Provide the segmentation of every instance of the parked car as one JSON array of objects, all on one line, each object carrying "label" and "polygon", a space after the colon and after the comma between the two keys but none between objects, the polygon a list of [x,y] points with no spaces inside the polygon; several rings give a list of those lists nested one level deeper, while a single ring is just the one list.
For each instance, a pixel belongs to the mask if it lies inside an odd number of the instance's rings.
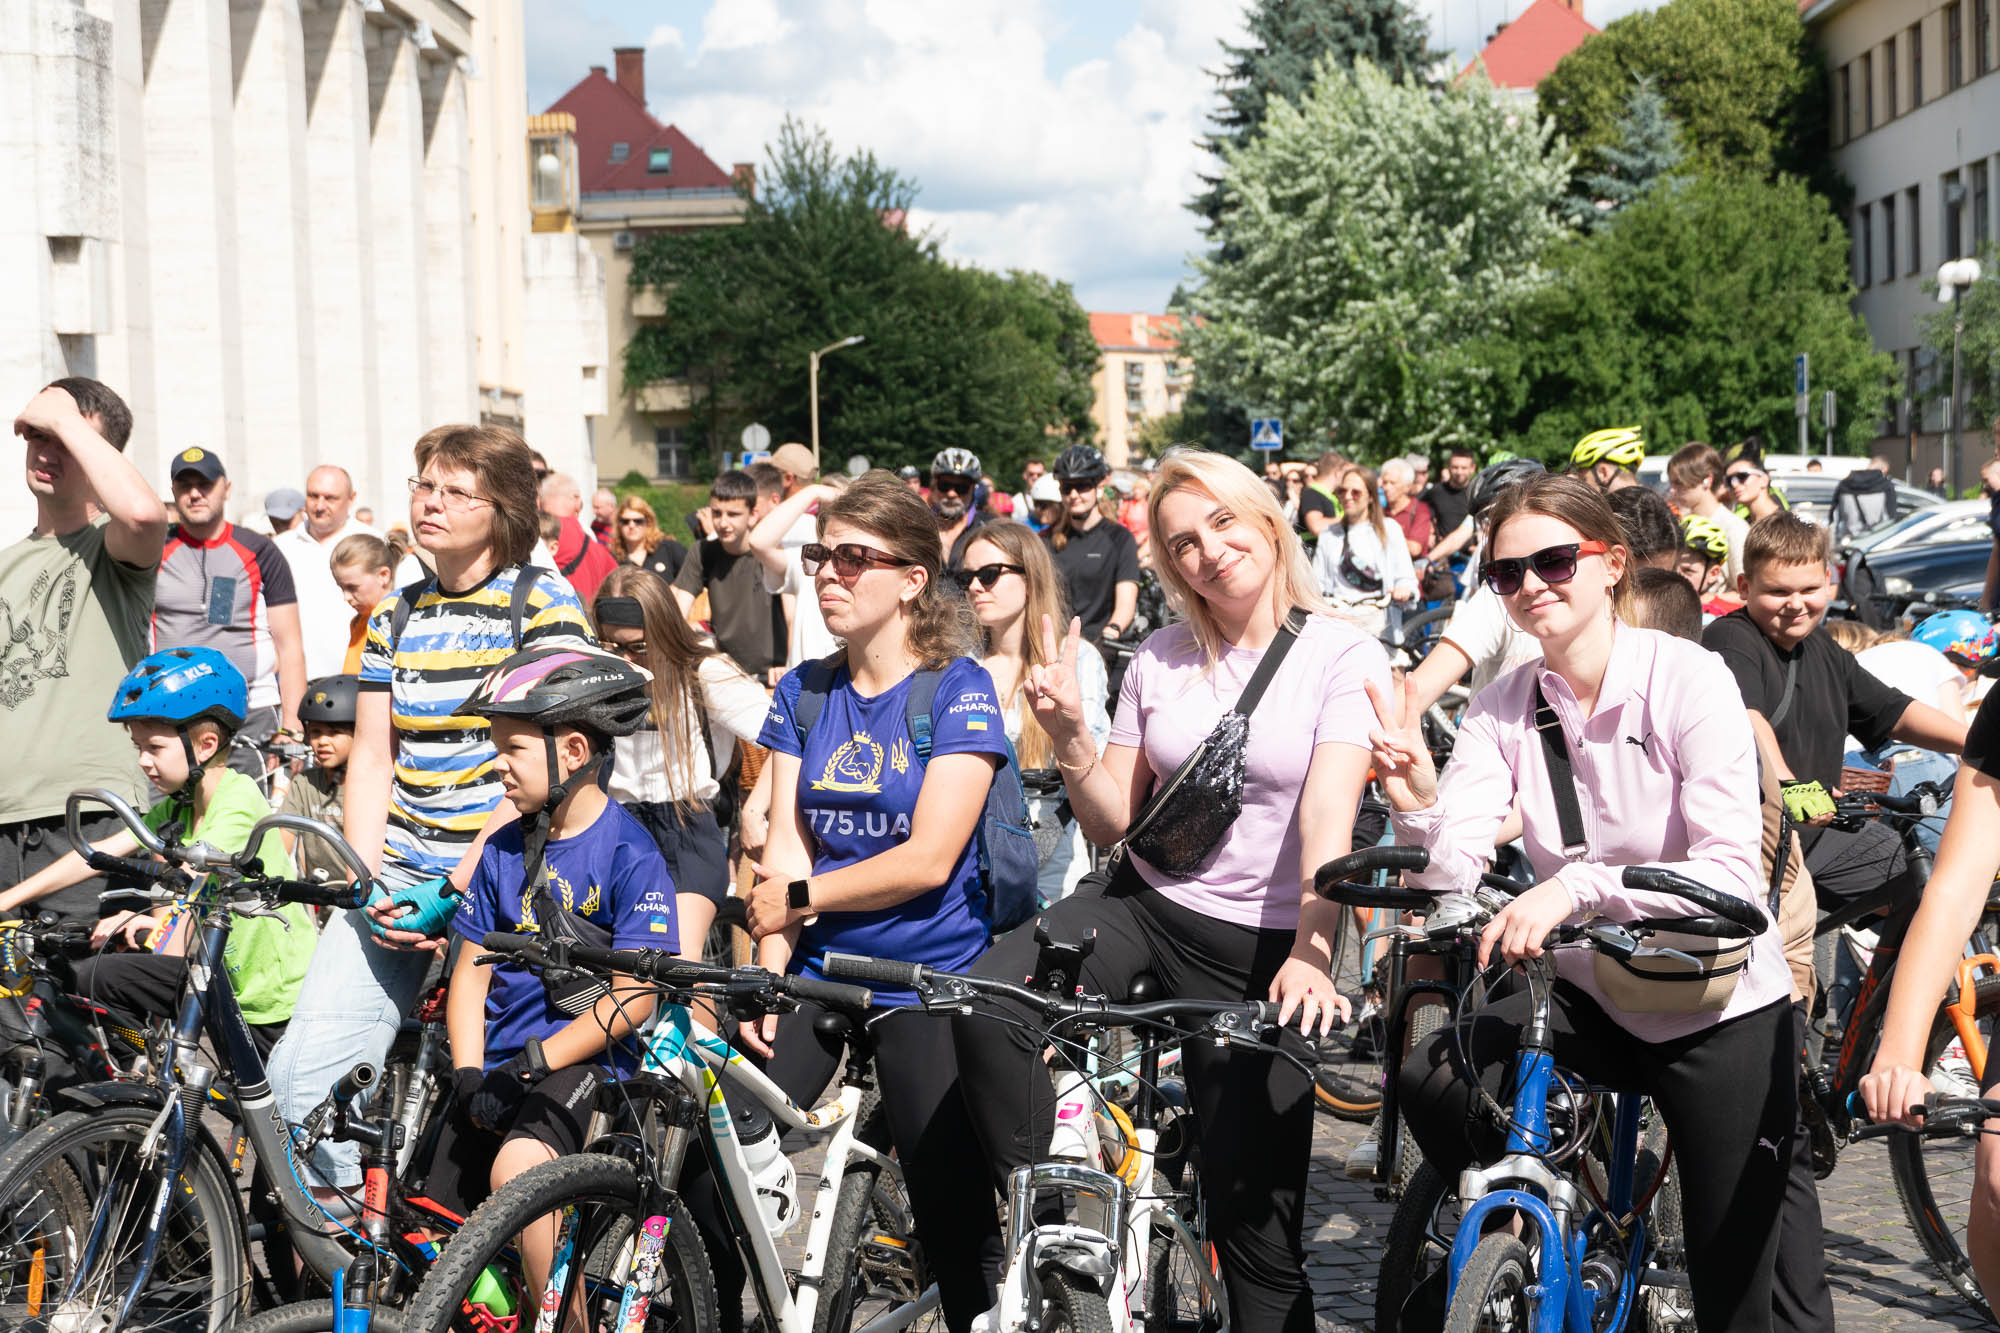
[{"label": "parked car", "polygon": [[1963,596],[1968,587],[1973,598],[1978,597],[1994,542],[1987,533],[1974,540],[1912,545],[1886,551],[1859,553],[1847,563],[1841,586],[1854,614],[1869,626],[1881,629],[1893,628],[1911,604],[1929,594]]},{"label": "parked car", "polygon": [[1982,539],[1990,535],[1988,502],[1978,501],[1950,501],[1893,518],[1843,543],[1836,553],[1836,561],[1845,564],[1861,553],[1880,554],[1906,547]]}]

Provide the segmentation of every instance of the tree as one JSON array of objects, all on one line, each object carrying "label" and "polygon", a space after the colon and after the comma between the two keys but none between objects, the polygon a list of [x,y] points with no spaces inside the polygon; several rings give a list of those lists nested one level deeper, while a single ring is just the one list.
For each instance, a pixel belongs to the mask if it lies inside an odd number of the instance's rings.
[{"label": "tree", "polygon": [[1508,447],[1549,460],[1562,458],[1580,436],[1608,425],[1640,423],[1655,452],[1667,452],[1692,439],[1725,446],[1753,434],[1784,441],[1793,434],[1792,358],[1809,352],[1815,389],[1835,389],[1842,407],[1838,438],[1848,451],[1866,448],[1885,403],[1892,362],[1874,350],[1864,322],[1852,310],[1847,235],[1825,199],[1790,177],[1771,182],[1737,174],[1696,176],[1677,189],[1651,191],[1631,203],[1592,236],[1559,248],[1551,257],[1556,277],[1536,295],[1510,346],[1483,349],[1495,360],[1518,366],[1528,389],[1504,440]]},{"label": "tree", "polygon": [[[1963,332],[1957,340],[1966,401],[1965,419],[1959,423],[1960,438],[1975,450],[1985,447],[1977,438],[2000,420],[2000,247],[1988,245],[1980,256],[1981,278],[1962,293],[1958,315],[1963,320]],[[1951,362],[1954,338],[1954,311],[1950,305],[1941,305],[1918,318],[1919,334],[1933,358],[1928,375],[1921,381],[1924,402],[1945,403],[1951,396]],[[1935,276],[1924,279],[1924,291],[1934,296],[1938,290]]]},{"label": "tree", "polygon": [[1666,112],[1665,102],[1648,76],[1640,76],[1630,94],[1624,116],[1619,120],[1617,140],[1598,151],[1607,169],[1582,175],[1566,206],[1571,218],[1583,229],[1594,230],[1616,212],[1678,170],[1683,158],[1677,126]]},{"label": "tree", "polygon": [[1506,330],[1517,307],[1545,280],[1540,255],[1563,231],[1555,211],[1571,167],[1546,124],[1525,120],[1481,79],[1439,92],[1395,82],[1364,60],[1349,73],[1328,58],[1301,104],[1275,103],[1263,134],[1243,149],[1228,149],[1223,186],[1240,258],[1197,261],[1203,283],[1189,298],[1196,320],[1183,323],[1198,383],[1286,417],[1288,437],[1306,443],[1335,437],[1343,447],[1373,457],[1458,443],[1486,443],[1496,410],[1517,395],[1476,347]]},{"label": "tree", "polygon": [[1842,208],[1845,189],[1827,158],[1826,78],[1820,56],[1800,18],[1798,0],[1673,0],[1667,5],[1615,21],[1567,55],[1538,87],[1539,106],[1578,153],[1579,176],[1611,169],[1603,149],[1619,142],[1619,126],[1635,77],[1651,77],[1680,131],[1689,161],[1704,168],[1741,170],[1770,179],[1784,172],[1805,178]]},{"label": "tree", "polygon": [[752,200],[742,226],[652,234],[634,252],[631,285],[666,292],[667,318],[641,329],[624,351],[627,391],[664,379],[686,379],[694,388],[693,427],[702,440],[728,447],[745,424],[762,422],[778,440],[809,437],[808,363],[812,350],[857,333],[866,341],[823,360],[819,380],[822,455],[836,460],[858,452],[879,465],[925,465],[946,444],[972,448],[996,476],[1056,437],[1090,437],[1091,376],[1098,360],[1087,319],[1069,286],[1029,272],[1000,275],[944,262],[934,235],[909,233],[904,223],[917,187],[864,152],[838,158],[825,134],[788,121],[768,155],[764,197]]}]

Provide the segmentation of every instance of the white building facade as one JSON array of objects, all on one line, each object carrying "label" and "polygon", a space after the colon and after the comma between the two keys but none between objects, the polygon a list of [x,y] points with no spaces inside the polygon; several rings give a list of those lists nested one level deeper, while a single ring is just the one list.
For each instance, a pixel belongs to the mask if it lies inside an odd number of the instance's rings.
[{"label": "white building facade", "polygon": [[[133,459],[166,491],[166,459],[197,443],[221,453],[234,481],[232,512],[253,512],[271,488],[297,486],[321,460],[348,467],[361,498],[384,521],[401,512],[413,441],[438,423],[486,419],[524,425],[532,357],[524,49],[520,0],[6,0],[0,6],[0,303],[0,407],[10,412],[48,381],[71,373],[105,380],[133,407]],[[588,424],[549,421],[552,464],[591,479]],[[602,278],[585,266],[557,289],[602,320]],[[32,511],[23,487],[0,478],[0,524],[14,525]],[[573,379],[602,375],[602,348],[569,334],[562,354],[597,358],[569,367]]]}]

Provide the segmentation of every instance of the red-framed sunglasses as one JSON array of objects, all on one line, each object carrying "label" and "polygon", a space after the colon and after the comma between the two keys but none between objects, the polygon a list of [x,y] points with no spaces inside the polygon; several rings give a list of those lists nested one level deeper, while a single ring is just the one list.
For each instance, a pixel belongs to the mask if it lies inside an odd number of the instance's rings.
[{"label": "red-framed sunglasses", "polygon": [[1530,567],[1546,585],[1564,584],[1574,579],[1581,556],[1607,554],[1609,547],[1599,540],[1555,545],[1540,549],[1525,557],[1486,560],[1481,566],[1480,577],[1496,595],[1506,596],[1518,593],[1526,573]]}]

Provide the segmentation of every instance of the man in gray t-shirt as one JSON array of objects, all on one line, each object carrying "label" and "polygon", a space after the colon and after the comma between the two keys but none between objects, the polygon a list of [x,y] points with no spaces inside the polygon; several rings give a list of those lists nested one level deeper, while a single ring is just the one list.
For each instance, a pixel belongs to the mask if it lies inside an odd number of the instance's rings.
[{"label": "man in gray t-shirt", "polygon": [[[36,526],[26,538],[0,550],[0,751],[8,760],[0,769],[0,914],[16,909],[11,888],[70,849],[62,827],[66,795],[74,789],[104,786],[143,808],[147,791],[124,728],[106,719],[118,682],[147,651],[148,625],[167,515],[144,475],[121,453],[131,433],[131,412],[111,388],[79,376],[57,381],[38,393],[18,414],[12,428],[26,443],[26,483],[37,504]],[[96,882],[42,900],[45,910],[96,919]],[[120,825],[99,810],[85,818],[85,838],[101,839]]]}]

